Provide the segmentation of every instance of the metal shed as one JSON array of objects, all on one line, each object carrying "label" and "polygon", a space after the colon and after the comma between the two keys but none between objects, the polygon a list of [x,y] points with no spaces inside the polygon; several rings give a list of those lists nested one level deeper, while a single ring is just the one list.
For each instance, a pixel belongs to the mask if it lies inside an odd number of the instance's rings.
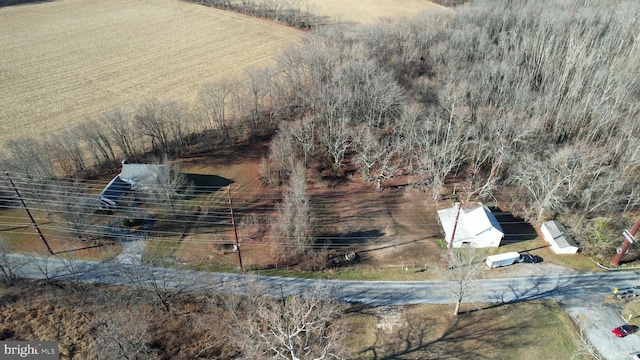
[{"label": "metal shed", "polygon": [[553,252],[557,254],[575,254],[579,249],[579,247],[570,235],[566,233],[566,230],[562,224],[554,220],[552,220],[544,223],[541,227],[541,231],[545,240],[549,243]]}]

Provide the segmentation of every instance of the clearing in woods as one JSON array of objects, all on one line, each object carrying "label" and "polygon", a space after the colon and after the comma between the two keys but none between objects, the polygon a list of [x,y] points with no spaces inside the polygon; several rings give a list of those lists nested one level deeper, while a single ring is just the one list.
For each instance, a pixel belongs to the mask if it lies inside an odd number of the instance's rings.
[{"label": "clearing in woods", "polygon": [[246,68],[271,64],[273,55],[299,38],[303,32],[279,24],[204,6],[175,0],[111,0],[107,1],[59,0],[51,2],[0,7],[0,123],[4,130],[0,135],[0,145],[10,138],[36,137],[82,122],[89,116],[150,98],[191,101],[205,82],[241,77]]}]

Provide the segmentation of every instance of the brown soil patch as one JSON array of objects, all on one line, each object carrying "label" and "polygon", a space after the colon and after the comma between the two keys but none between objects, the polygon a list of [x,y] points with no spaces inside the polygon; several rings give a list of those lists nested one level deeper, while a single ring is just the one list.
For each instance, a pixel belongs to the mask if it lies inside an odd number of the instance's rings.
[{"label": "brown soil patch", "polygon": [[[386,182],[382,191],[377,191],[372,183],[363,181],[356,171],[348,166],[341,170],[348,175],[338,176],[327,170],[308,170],[308,195],[318,223],[317,242],[314,246],[317,250],[326,249],[332,261],[325,271],[333,275],[334,270],[357,270],[360,279],[379,279],[381,271],[385,271],[385,278],[399,280],[417,280],[437,276],[446,250],[440,247],[444,236],[435,211],[451,205],[452,198],[435,203],[430,194],[408,185],[411,179],[398,177]],[[243,265],[251,269],[263,269],[275,266],[274,254],[287,250],[268,239],[270,219],[274,216],[276,204],[282,200],[281,188],[263,186],[259,179],[259,163],[268,153],[268,145],[264,144],[218,149],[215,154],[192,157],[183,161],[185,172],[219,176],[230,182],[235,218]],[[232,269],[238,265],[238,254],[233,251],[234,235],[229,212],[227,188],[209,193],[201,202],[206,215],[200,217],[198,224],[190,229],[174,254],[183,262]],[[520,264],[500,269],[481,268],[480,277],[543,275],[560,271],[571,271],[566,268],[567,262],[576,264],[575,269],[596,270],[582,255],[556,256],[548,249],[548,245],[521,219],[510,219],[511,223],[521,221],[526,230],[514,229],[514,224],[509,224],[509,238],[499,249],[486,249],[486,255],[511,251],[526,252],[544,259],[540,264]],[[285,268],[291,270],[315,266],[317,259],[307,259],[305,263],[290,265]],[[455,183],[450,183],[443,193],[452,194]],[[355,261],[348,261],[346,257],[350,252],[356,255]]]},{"label": "brown soil patch", "polygon": [[[424,268],[427,263],[438,262],[442,252],[434,239],[441,236],[441,230],[436,218],[436,206],[425,201],[428,195],[405,185],[407,180],[400,178],[386,184],[384,190],[378,192],[372,184],[363,181],[356,175],[336,178],[329,174],[310,172],[308,190],[311,205],[319,223],[317,248],[325,247],[342,261],[346,252],[354,252],[359,260],[349,265],[354,268]],[[242,259],[245,266],[261,268],[273,264],[273,252],[287,251],[269,243],[264,236],[268,233],[268,225],[276,204],[282,197],[280,189],[263,186],[259,179],[259,162],[267,152],[267,147],[262,145],[254,147],[222,150],[213,155],[194,157],[183,161],[184,172],[206,175],[215,175],[230,180],[237,231],[241,243]],[[184,238],[176,255],[183,261],[221,266],[236,266],[238,254],[231,252],[231,245],[235,239],[231,225],[228,204],[228,192],[225,188],[206,195],[202,207],[207,214],[200,217],[200,221]]]}]

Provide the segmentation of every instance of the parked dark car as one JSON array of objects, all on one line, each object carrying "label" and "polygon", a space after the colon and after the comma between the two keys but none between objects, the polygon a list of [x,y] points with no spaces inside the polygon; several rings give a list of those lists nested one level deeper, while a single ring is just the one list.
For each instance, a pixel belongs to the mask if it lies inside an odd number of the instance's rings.
[{"label": "parked dark car", "polygon": [[527,254],[520,254],[520,258],[518,260],[519,263],[531,263],[535,264],[536,263],[541,262],[542,259],[535,255]]}]

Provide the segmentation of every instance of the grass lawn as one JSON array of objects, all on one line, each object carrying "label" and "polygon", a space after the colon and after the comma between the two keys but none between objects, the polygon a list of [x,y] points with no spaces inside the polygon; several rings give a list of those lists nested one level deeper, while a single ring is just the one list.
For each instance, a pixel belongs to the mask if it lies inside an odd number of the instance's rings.
[{"label": "grass lawn", "polygon": [[[72,236],[69,230],[56,219],[48,219],[44,213],[32,210],[31,212],[44,238],[54,253],[60,256],[91,260],[101,260],[109,258],[120,252],[120,246],[109,241],[81,241]],[[24,209],[17,208],[0,210],[0,241],[13,252],[39,256],[49,255],[47,247],[36,231]]]},{"label": "grass lawn", "polygon": [[601,270],[592,259],[580,254],[568,255],[555,255],[548,245],[540,235],[532,239],[507,244],[495,249],[491,249],[488,255],[510,252],[514,251],[522,253],[527,253],[538,256],[545,262],[566,266],[579,271],[601,271]]},{"label": "grass lawn", "polygon": [[542,359],[548,360],[587,359],[581,356],[571,357],[578,351],[574,342],[577,338],[575,325],[556,303],[550,302],[533,301],[524,303],[518,303],[464,313],[457,317],[452,317],[453,305],[418,305],[402,307],[388,307],[355,309],[347,316],[352,330],[347,340],[350,349],[355,350],[354,359],[511,359],[515,360]]}]

